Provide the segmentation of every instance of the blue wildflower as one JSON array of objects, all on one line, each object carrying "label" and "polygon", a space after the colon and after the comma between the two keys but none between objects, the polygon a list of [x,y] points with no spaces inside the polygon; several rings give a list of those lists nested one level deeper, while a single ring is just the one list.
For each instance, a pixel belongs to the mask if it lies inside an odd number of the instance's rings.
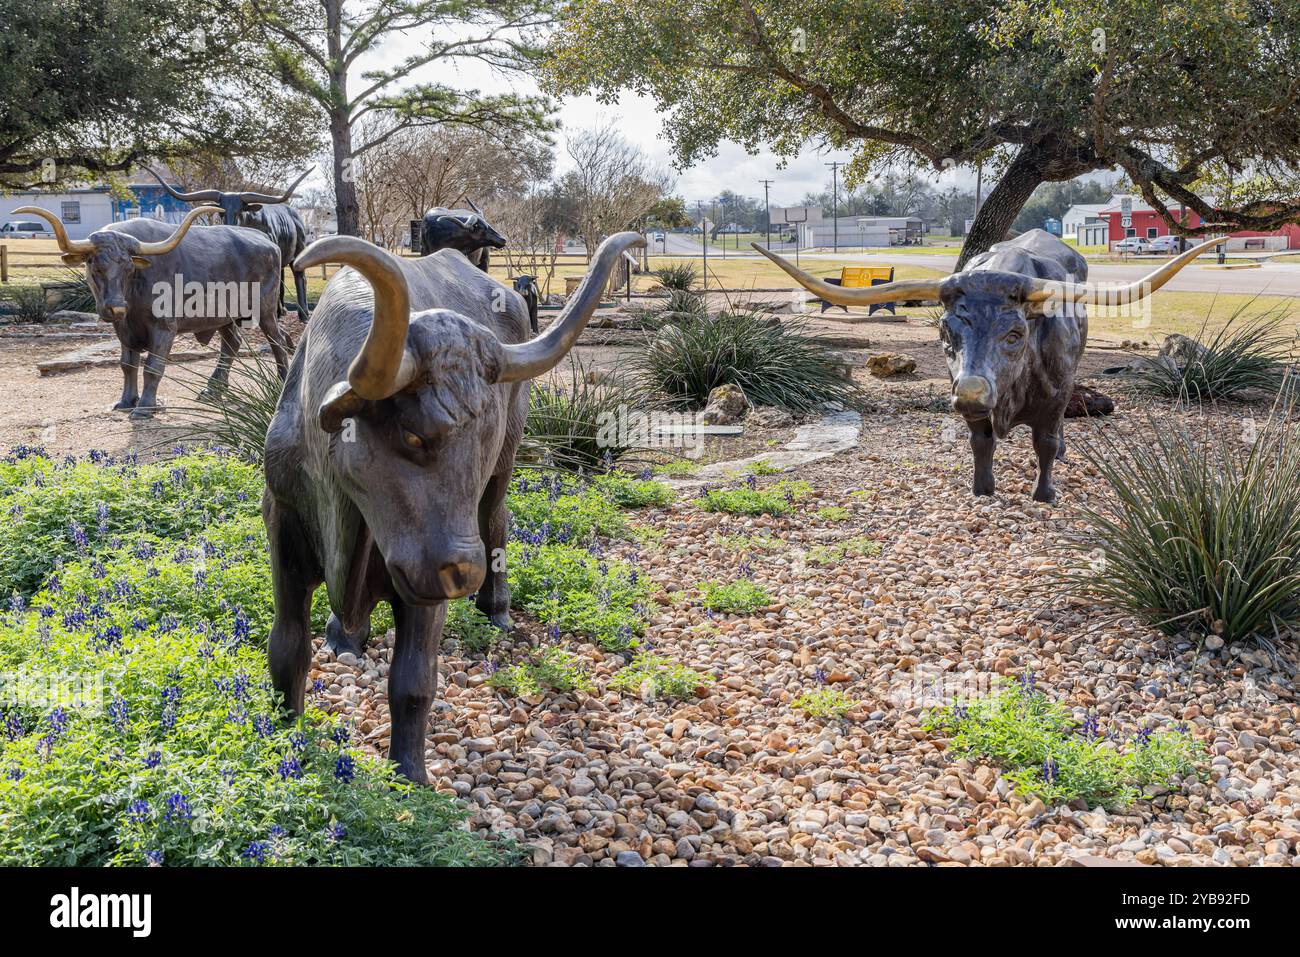
[{"label": "blue wildflower", "polygon": [[150,816],[150,808],[148,802],[142,799],[136,799],[129,804],[127,810],[130,822],[136,824],[142,824],[148,821]]},{"label": "blue wildflower", "polygon": [[174,792],[165,799],[165,820],[169,822],[193,819],[193,811],[187,796],[181,792]]},{"label": "blue wildflower", "polygon": [[349,754],[344,754],[337,757],[334,773],[334,777],[341,782],[346,784],[351,782],[355,775],[355,761]]},{"label": "blue wildflower", "polygon": [[303,773],[302,768],[297,758],[292,755],[281,760],[278,766],[278,772],[282,780],[297,779],[302,777]]}]

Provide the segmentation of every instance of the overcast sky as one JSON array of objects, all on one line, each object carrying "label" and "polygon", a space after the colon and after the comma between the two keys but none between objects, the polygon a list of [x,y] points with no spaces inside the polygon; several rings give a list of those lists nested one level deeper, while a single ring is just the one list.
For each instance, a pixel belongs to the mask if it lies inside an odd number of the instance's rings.
[{"label": "overcast sky", "polygon": [[[700,200],[709,200],[725,189],[762,199],[762,179],[772,179],[771,200],[773,206],[796,205],[808,191],[818,192],[829,182],[830,171],[824,164],[834,160],[847,161],[852,157],[848,151],[819,153],[811,146],[781,170],[776,157],[765,151],[753,156],[734,143],[723,143],[717,156],[684,171],[673,170],[677,182],[675,192],[691,205]],[[644,150],[656,163],[671,168],[671,144],[662,136],[663,124],[653,101],[624,92],[617,106],[599,103],[592,96],[573,97],[562,100],[559,117],[563,126],[557,137],[556,152],[557,171],[563,173],[569,161],[565,148],[565,137],[612,120],[626,138]],[[436,69],[439,81],[458,88],[491,93],[511,89],[523,93],[538,93],[537,85],[527,76],[497,74],[478,61],[459,61],[452,65],[443,61],[416,74],[412,81],[427,82]],[[353,86],[361,71],[390,65],[421,49],[427,30],[391,36],[380,48],[361,58],[353,73]],[[954,186],[974,188],[974,170],[958,169],[933,178],[932,184],[944,189]]]}]

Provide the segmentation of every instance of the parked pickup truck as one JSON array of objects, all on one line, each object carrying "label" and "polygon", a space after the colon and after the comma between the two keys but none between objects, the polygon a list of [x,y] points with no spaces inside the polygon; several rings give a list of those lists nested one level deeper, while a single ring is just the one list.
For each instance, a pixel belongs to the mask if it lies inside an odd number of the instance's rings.
[{"label": "parked pickup truck", "polygon": [[33,238],[53,238],[53,234],[45,223],[38,221],[9,221],[0,226],[0,239]]}]

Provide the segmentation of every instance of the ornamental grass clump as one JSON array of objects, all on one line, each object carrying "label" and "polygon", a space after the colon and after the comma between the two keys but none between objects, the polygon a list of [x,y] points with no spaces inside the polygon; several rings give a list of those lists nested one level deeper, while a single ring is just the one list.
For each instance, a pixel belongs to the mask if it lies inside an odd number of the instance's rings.
[{"label": "ornamental grass clump", "polygon": [[1145,787],[1176,788],[1186,778],[1197,773],[1197,759],[1204,751],[1184,725],[1170,730],[1139,729],[1131,733],[1105,726],[1093,711],[1078,723],[1061,703],[1052,701],[1038,687],[1031,671],[1017,681],[1005,681],[991,696],[931,710],[924,716],[924,728],[948,738],[947,754],[954,759],[966,758],[998,764],[1009,783],[1022,794],[1038,796],[1049,806],[1082,799],[1091,806],[1120,807],[1131,805]]},{"label": "ornamental grass clump", "polygon": [[182,444],[231,450],[253,461],[259,461],[263,458],[266,436],[283,388],[275,363],[265,355],[246,344],[244,350],[232,360],[228,382],[213,387],[203,372],[174,363],[170,370],[170,379],[184,394],[184,400],[174,404],[162,433],[167,444]]},{"label": "ornamental grass clump", "polygon": [[642,448],[643,437],[634,429],[618,429],[616,424],[627,419],[627,410],[636,407],[637,400],[619,375],[595,383],[587,367],[574,360],[568,385],[537,382],[532,383],[528,416],[518,455],[518,465],[590,474],[607,472],[621,461],[634,461]]},{"label": "ornamental grass clump", "polygon": [[1280,308],[1243,320],[1243,310],[1238,310],[1220,329],[1207,339],[1204,325],[1195,342],[1195,355],[1182,356],[1182,362],[1142,360],[1123,373],[1139,390],[1189,403],[1238,398],[1252,391],[1277,392],[1286,378],[1288,360],[1295,340],[1276,331],[1290,312]]},{"label": "ornamental grass clump", "polygon": [[811,334],[803,321],[770,322],[761,312],[731,309],[710,316],[702,314],[690,321],[665,327],[633,359],[631,381],[651,403],[676,411],[703,410],[713,389],[724,384],[738,385],[752,404],[781,407],[798,414],[819,410],[829,402],[852,408],[861,404],[862,392],[844,373],[844,363],[831,348]]},{"label": "ornamental grass clump", "polygon": [[1133,433],[1095,430],[1081,449],[1099,472],[1109,494],[1093,496],[1078,511],[1088,530],[1065,544],[1064,560],[1044,585],[1055,594],[1063,591],[1114,615],[1131,615],[1167,633],[1214,634],[1229,642],[1252,638],[1271,640],[1295,635],[1300,627],[1300,433],[1292,403],[1280,404],[1259,422],[1251,418],[1215,430],[1207,420],[1196,426],[1150,420]]}]

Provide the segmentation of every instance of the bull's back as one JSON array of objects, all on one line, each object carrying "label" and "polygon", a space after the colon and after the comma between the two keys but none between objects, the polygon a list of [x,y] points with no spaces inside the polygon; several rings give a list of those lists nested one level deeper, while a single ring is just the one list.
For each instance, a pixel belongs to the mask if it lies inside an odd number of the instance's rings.
[{"label": "bull's back", "polygon": [[[165,254],[150,257],[151,263],[147,270],[150,280],[163,279],[170,282],[179,275],[184,282],[228,282],[235,281],[262,282],[278,268],[279,250],[264,234],[252,229],[220,225],[202,226],[195,224],[186,234],[175,249]],[[144,242],[157,242],[169,238],[176,227],[155,220],[138,219],[109,225],[106,229],[124,233]]]},{"label": "bull's back", "polygon": [[995,244],[987,251],[973,258],[966,268],[970,270],[1000,271],[1059,281],[1085,282],[1088,271],[1087,261],[1074,249],[1055,236],[1040,229],[1032,229],[1011,240]]}]

